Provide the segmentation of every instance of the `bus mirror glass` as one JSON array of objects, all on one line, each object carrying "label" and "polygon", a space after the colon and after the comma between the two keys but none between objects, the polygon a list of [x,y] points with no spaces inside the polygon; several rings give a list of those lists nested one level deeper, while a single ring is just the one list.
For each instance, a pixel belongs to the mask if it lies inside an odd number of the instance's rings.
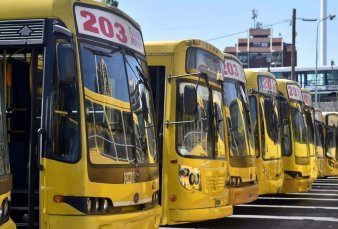
[{"label": "bus mirror glass", "polygon": [[286,101],[282,101],[281,104],[281,115],[282,119],[287,119],[289,115],[289,106],[287,102]]},{"label": "bus mirror glass", "polygon": [[272,101],[269,99],[265,99],[264,102],[264,112],[267,119],[268,120],[270,120],[272,117],[273,108]]},{"label": "bus mirror glass", "polygon": [[57,60],[57,70],[59,78],[61,83],[71,83],[75,81],[76,69],[74,52],[73,51],[70,44],[66,44],[58,43],[57,46],[56,50]]},{"label": "bus mirror glass", "polygon": [[184,88],[183,101],[184,110],[184,114],[189,115],[193,115],[196,113],[197,107],[197,96],[196,89],[194,86],[190,85],[186,85]]},{"label": "bus mirror glass", "polygon": [[148,112],[147,99],[145,93],[143,93],[141,97],[142,105],[142,115],[145,121],[148,121],[148,114],[149,110]]}]

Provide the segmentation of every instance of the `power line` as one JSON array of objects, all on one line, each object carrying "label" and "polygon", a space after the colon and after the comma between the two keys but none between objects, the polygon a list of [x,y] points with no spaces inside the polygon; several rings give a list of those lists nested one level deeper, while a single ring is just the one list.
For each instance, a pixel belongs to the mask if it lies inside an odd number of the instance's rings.
[{"label": "power line", "polygon": [[[229,37],[240,34],[245,33],[249,32],[248,31],[248,29],[246,29],[246,30],[234,33],[221,36],[213,38],[208,39],[205,41],[210,41],[217,40],[223,38]],[[284,23],[292,21],[290,20],[292,19],[287,19],[282,21],[281,21],[271,24],[263,26],[262,25],[263,29],[265,27],[270,27],[275,25]]]}]

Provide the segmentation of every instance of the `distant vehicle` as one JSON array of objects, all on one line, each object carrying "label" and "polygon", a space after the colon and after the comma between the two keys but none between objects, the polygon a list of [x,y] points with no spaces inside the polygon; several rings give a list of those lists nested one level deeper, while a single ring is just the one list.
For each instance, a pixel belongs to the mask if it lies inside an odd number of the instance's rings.
[{"label": "distant vehicle", "polygon": [[282,192],[284,193],[295,192],[301,192],[308,191],[311,186],[311,175],[310,158],[309,156],[306,123],[303,110],[303,97],[298,83],[294,81],[283,79],[277,79],[278,90],[280,94],[280,110],[282,122],[281,130],[283,162],[284,174],[284,180]]},{"label": "distant vehicle", "polygon": [[259,194],[263,194],[278,193],[282,191],[283,181],[284,181],[283,160],[281,150],[280,126],[281,122],[278,99],[277,82],[273,74],[265,71],[257,71],[245,70],[245,73],[247,81],[247,87],[249,92],[250,110],[253,131],[253,135],[255,140],[255,148],[257,171],[258,176]]},{"label": "distant vehicle", "polygon": [[234,56],[229,54],[225,54],[224,61],[224,80],[223,85],[224,95],[224,120],[226,120],[227,138],[227,153],[230,178],[228,185],[230,191],[229,200],[230,204],[236,205],[250,202],[257,199],[259,193],[259,189],[257,181],[257,173],[253,134],[251,127],[250,109],[247,88],[247,84],[243,68],[241,62]]},{"label": "distant vehicle", "polygon": [[[332,101],[332,100],[336,101],[338,97],[338,65],[334,65],[332,66],[318,66],[317,81],[318,101]],[[295,69],[296,76],[296,80],[302,88],[307,88],[311,92],[314,102],[315,83],[316,79],[315,72],[315,67],[302,67],[296,66]],[[291,79],[291,67],[272,67],[268,69],[279,79]],[[268,70],[266,67],[261,70]]]}]

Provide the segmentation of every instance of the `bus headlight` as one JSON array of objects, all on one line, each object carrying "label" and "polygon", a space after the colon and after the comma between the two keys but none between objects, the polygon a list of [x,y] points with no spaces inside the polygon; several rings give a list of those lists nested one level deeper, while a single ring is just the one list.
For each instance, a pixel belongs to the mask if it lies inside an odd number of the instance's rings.
[{"label": "bus headlight", "polygon": [[334,168],[334,162],[330,160],[329,159],[328,163],[330,167]]},{"label": "bus headlight", "polygon": [[102,203],[102,207],[103,211],[107,211],[109,206],[108,201],[107,199],[104,199]]},{"label": "bus headlight", "polygon": [[194,182],[197,186],[200,182],[200,175],[198,172],[195,176]]},{"label": "bus headlight", "polygon": [[7,198],[5,199],[4,200],[2,205],[2,209],[3,213],[2,213],[4,217],[7,217],[9,213],[9,202]]},{"label": "bus headlight", "polygon": [[241,177],[237,176],[231,176],[230,179],[230,186],[237,186],[241,185],[242,181]]},{"label": "bus headlight", "polygon": [[201,190],[201,178],[200,171],[199,169],[186,166],[180,166],[180,168],[178,172],[179,178],[179,180],[182,186],[186,189],[191,190],[195,189],[196,190]]},{"label": "bus headlight", "polygon": [[189,181],[190,185],[194,185],[195,183],[195,174],[194,173],[190,173],[189,177]]},{"label": "bus headlight", "polygon": [[152,204],[154,204],[158,203],[159,198],[159,194],[158,191],[155,191],[152,195]]},{"label": "bus headlight", "polygon": [[86,203],[86,209],[88,213],[91,212],[92,206],[92,202],[90,198],[87,198]]}]

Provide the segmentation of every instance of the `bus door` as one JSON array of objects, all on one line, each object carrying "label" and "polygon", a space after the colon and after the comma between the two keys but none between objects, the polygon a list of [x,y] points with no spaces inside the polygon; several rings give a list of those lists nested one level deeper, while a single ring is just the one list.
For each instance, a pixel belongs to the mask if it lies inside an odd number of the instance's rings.
[{"label": "bus door", "polygon": [[39,86],[41,90],[41,82],[42,78],[41,71],[41,58],[43,58],[43,49],[39,47],[12,47],[10,50],[5,47],[0,51],[4,54],[3,57],[6,67],[6,90],[6,103],[8,143],[11,167],[13,175],[12,206],[10,216],[18,227],[22,226],[30,228],[34,226],[38,226],[38,197],[39,193],[38,188],[39,182],[37,166],[36,133],[40,121],[41,97],[37,96]]},{"label": "bus door", "polygon": [[40,228],[48,228],[48,214],[74,214],[74,210],[67,204],[60,202],[70,203],[77,201],[79,205],[85,206],[84,202],[84,198],[77,198],[74,196],[79,195],[80,183],[83,177],[75,177],[74,171],[80,170],[78,161],[80,160],[79,121],[79,95],[76,77],[76,67],[74,51],[71,36],[71,32],[67,29],[60,26],[53,31],[59,31],[51,41],[45,52],[49,54],[44,60],[42,103],[41,114],[41,127],[37,130],[39,155],[38,153],[38,168],[40,172]]}]

